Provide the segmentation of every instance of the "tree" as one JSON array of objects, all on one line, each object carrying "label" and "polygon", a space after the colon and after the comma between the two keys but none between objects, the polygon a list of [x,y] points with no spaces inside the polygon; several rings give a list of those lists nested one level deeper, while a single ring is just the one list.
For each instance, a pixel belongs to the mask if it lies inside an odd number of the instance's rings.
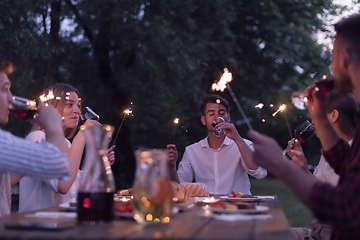
[{"label": "tree", "polygon": [[[37,98],[46,85],[56,82],[67,82],[76,87],[82,92],[83,104],[89,106],[100,115],[102,122],[114,125],[116,134],[124,117],[123,110],[132,103],[133,116],[127,116],[117,138],[117,174],[131,185],[134,169],[133,149],[141,147],[162,148],[174,139],[181,154],[186,146],[206,136],[206,129],[200,124],[199,100],[210,92],[211,84],[220,78],[225,66],[232,72],[234,79],[230,84],[255,129],[275,137],[284,146],[289,138],[289,126],[296,125],[301,121],[300,115],[306,118],[306,114],[292,108],[289,98],[292,91],[304,88],[311,80],[311,74],[329,63],[329,53],[313,39],[312,34],[324,29],[320,16],[331,13],[337,6],[325,0],[287,1],[280,0],[246,1],[224,0],[175,0],[169,1],[147,0],[108,0],[104,1],[66,0],[45,0],[34,3],[6,0],[0,3],[2,17],[0,21],[1,55],[14,61],[19,68],[12,76],[14,93],[29,98]],[[226,89],[221,95],[231,101],[232,119],[243,137],[248,129]],[[281,103],[286,103],[289,109],[275,117],[270,116]],[[25,130],[18,122],[7,127],[22,136]],[[253,106],[262,101],[267,107],[272,102],[275,107],[259,110]],[[173,123],[175,116],[181,118],[178,126]]]}]

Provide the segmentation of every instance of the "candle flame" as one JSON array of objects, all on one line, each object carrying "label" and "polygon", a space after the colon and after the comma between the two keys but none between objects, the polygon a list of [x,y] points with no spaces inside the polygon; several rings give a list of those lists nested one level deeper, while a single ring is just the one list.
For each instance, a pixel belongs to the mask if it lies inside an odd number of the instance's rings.
[{"label": "candle flame", "polygon": [[222,76],[218,82],[216,84],[215,81],[212,85],[212,91],[219,91],[223,92],[226,88],[226,84],[232,81],[232,76],[231,72],[229,72],[227,68],[224,68],[224,72]]},{"label": "candle flame", "polygon": [[174,121],[175,124],[178,124],[179,122],[179,118],[175,118]]},{"label": "candle flame", "polygon": [[255,108],[257,108],[261,109],[265,106],[264,105],[263,103],[260,103],[256,105]]},{"label": "candle flame", "polygon": [[286,105],[284,104],[282,104],[277,111],[272,114],[273,117],[277,115],[279,112],[283,112],[286,108]]}]

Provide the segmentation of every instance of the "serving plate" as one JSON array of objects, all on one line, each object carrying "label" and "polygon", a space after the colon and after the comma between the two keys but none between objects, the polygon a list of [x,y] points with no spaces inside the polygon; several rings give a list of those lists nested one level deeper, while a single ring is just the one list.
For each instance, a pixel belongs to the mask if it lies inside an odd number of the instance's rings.
[{"label": "serving plate", "polygon": [[242,209],[232,210],[220,208],[213,208],[209,206],[204,208],[207,209],[215,213],[219,213],[236,214],[243,214],[256,213],[260,213],[267,212],[269,209],[269,207],[265,206],[255,206],[255,209]]},{"label": "serving plate", "polygon": [[262,201],[269,200],[273,200],[276,198],[273,196],[260,196],[244,197],[239,198],[226,196],[221,196],[220,198],[221,200],[232,201],[236,201],[251,202]]}]

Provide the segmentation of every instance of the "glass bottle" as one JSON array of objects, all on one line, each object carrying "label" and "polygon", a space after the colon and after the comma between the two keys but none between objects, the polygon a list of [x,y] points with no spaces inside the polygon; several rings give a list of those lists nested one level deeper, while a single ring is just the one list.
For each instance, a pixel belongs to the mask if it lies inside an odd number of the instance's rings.
[{"label": "glass bottle", "polygon": [[135,181],[133,187],[133,197],[132,204],[135,220],[140,223],[145,223],[158,222],[165,223],[170,222],[173,206],[173,192],[169,177],[169,172],[167,158],[167,151],[165,150],[154,149],[150,151],[136,151],[135,153],[137,161],[137,165]]},{"label": "glass bottle", "polygon": [[83,125],[79,128],[83,133],[86,141],[85,156],[83,167],[83,171],[81,177],[77,199],[77,216],[79,224],[89,224],[93,225],[105,222],[111,222],[114,218],[114,204],[113,200],[115,191],[115,187],[114,180],[110,164],[106,155],[108,142],[113,132],[113,127],[108,125],[104,125],[101,127],[95,126],[87,127]]}]

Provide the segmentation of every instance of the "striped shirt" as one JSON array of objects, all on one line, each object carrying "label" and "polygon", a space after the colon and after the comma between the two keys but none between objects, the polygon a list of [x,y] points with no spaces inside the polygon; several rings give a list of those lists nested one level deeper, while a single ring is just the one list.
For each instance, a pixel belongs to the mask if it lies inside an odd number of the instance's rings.
[{"label": "striped shirt", "polygon": [[68,161],[67,155],[59,150],[59,149],[52,144],[44,141],[40,143],[29,142],[24,139],[15,136],[10,133],[0,129],[0,217],[10,213],[11,196],[10,188],[11,190],[9,173],[13,173],[30,176],[35,178],[46,179],[59,179],[62,181],[68,180],[70,177]]},{"label": "striped shirt", "polygon": [[6,131],[0,130],[0,173],[14,173],[42,179],[59,179],[63,181],[70,178],[68,162],[68,158],[66,154],[62,152],[54,145],[45,141],[40,143],[29,142],[22,138],[17,137]]}]

